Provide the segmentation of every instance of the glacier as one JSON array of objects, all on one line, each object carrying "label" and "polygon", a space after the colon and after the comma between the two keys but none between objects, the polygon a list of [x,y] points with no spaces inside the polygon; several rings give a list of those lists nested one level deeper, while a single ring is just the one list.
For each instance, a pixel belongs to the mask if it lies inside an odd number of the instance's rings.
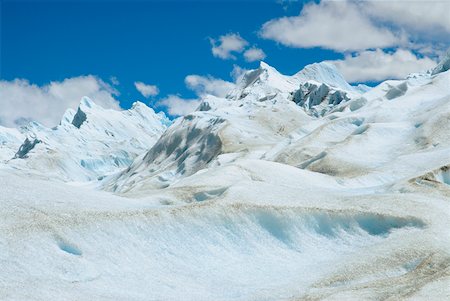
[{"label": "glacier", "polygon": [[450,161],[450,71],[445,57],[432,71],[412,75],[403,80],[388,80],[375,87],[349,85],[332,64],[326,62],[309,65],[294,75],[284,75],[262,61],[258,69],[248,71],[225,97],[205,96],[196,111],[172,121],[141,103],[137,103],[128,111],[105,110],[87,98],[82,98],[78,110],[67,110],[58,126],[51,129],[34,122],[21,129],[0,128],[0,251],[0,298],[6,300],[394,300],[444,300],[450,298]]},{"label": "glacier", "polygon": [[[28,173],[33,173],[68,182],[80,182],[94,180],[128,167],[134,158],[153,145],[171,122],[163,113],[156,114],[153,110],[140,102],[135,102],[130,110],[118,111],[111,109],[105,109],[95,104],[91,99],[84,97],[76,111],[68,109],[63,116],[59,125],[53,128],[47,128],[37,122],[31,122],[20,130],[20,135],[8,135],[14,138],[5,139],[5,144],[9,145],[8,149],[17,148],[13,157],[10,152],[2,156],[3,161],[7,161],[9,167],[23,170]],[[9,132],[0,129],[0,133],[6,134]],[[23,138],[20,144],[16,144],[21,137]],[[15,129],[8,129],[10,132]]]}]

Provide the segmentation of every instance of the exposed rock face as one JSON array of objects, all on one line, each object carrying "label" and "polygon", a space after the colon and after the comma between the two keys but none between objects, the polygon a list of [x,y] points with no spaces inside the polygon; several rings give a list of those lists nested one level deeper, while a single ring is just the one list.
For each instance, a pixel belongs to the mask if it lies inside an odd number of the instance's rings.
[{"label": "exposed rock face", "polygon": [[322,116],[329,111],[335,106],[340,104],[341,102],[350,100],[351,99],[347,96],[347,92],[341,90],[337,90],[325,84],[321,84],[310,82],[308,82],[300,86],[300,89],[295,92],[293,96],[293,101],[300,106],[304,108],[308,111],[315,116]]},{"label": "exposed rock face", "polygon": [[20,147],[16,154],[15,154],[14,158],[27,158],[27,154],[39,143],[41,143],[42,142],[38,139],[34,139],[30,140],[31,139],[26,138],[24,142]]}]

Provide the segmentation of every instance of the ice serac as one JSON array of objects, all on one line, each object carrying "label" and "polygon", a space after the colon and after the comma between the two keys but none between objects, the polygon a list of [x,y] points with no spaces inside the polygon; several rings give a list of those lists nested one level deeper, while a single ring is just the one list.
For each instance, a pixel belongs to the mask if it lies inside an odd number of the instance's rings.
[{"label": "ice serac", "polygon": [[365,89],[351,86],[346,82],[344,78],[334,65],[326,62],[322,62],[309,65],[293,76],[300,81],[299,89],[293,94],[293,101],[305,109],[310,114],[316,117],[323,116],[335,108],[335,107],[352,99],[360,98]]},{"label": "ice serac", "polygon": [[444,57],[439,63],[432,71],[431,74],[434,75],[450,70],[450,49],[449,49]]},{"label": "ice serac", "polygon": [[15,155],[15,160],[11,160],[8,164],[17,168],[31,170],[39,174],[44,174],[49,177],[65,181],[81,181],[92,180],[128,167],[136,156],[150,148],[165,130],[169,121],[165,115],[157,114],[143,103],[136,102],[131,109],[120,111],[102,108],[89,98],[83,97],[77,110],[68,109],[63,116],[59,125],[53,128],[47,128],[35,122],[30,123],[24,130],[26,138]]},{"label": "ice serac", "polygon": [[300,106],[304,108],[311,114],[317,117],[324,115],[336,106],[340,104],[349,100],[352,94],[346,91],[333,89],[332,87],[325,84],[315,83],[311,81],[301,85],[299,90],[296,91],[293,96],[293,101]]}]

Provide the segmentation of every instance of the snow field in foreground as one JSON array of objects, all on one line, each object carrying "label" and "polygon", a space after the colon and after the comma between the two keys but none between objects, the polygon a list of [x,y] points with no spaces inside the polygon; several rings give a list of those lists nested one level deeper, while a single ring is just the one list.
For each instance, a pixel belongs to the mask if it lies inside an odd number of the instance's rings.
[{"label": "snow field in foreground", "polygon": [[[149,210],[123,213],[87,212],[62,219],[53,218],[36,212],[27,223],[30,228],[16,227],[14,235],[2,240],[1,245],[9,244],[9,252],[14,252],[19,260],[6,263],[3,268],[8,270],[9,283],[26,286],[23,297],[34,296],[49,297],[56,292],[62,296],[73,298],[82,290],[84,298],[89,295],[116,298],[160,300],[164,299],[203,300],[207,299],[246,300],[250,298],[279,299],[293,297],[334,269],[332,263],[359,253],[365,249],[416,233],[425,226],[420,220],[412,218],[399,218],[360,212],[343,212],[250,206],[236,204],[229,206],[198,206],[168,210]],[[405,265],[397,268],[405,273],[411,268]]]}]

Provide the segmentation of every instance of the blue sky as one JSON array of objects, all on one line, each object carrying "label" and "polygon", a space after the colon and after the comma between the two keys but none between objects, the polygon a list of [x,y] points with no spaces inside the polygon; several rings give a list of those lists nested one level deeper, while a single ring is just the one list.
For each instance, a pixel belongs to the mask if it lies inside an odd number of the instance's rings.
[{"label": "blue sky", "polygon": [[[143,98],[133,85],[136,80],[157,85],[161,95],[179,93],[185,97],[195,97],[194,92],[185,87],[184,78],[190,74],[206,74],[232,81],[230,74],[235,63],[244,68],[257,68],[258,62],[248,63],[239,55],[236,60],[221,60],[212,55],[209,37],[216,37],[228,33],[239,33],[245,40],[262,48],[267,54],[267,62],[283,72],[296,73],[306,64],[340,56],[332,51],[296,49],[281,47],[273,42],[258,38],[259,27],[267,20],[289,13],[282,6],[274,1],[247,1],[243,2],[225,1],[121,1],[113,2],[101,1],[91,2],[85,1],[75,2],[37,1],[32,3],[20,1],[3,3],[1,74],[2,79],[25,78],[39,85],[81,75],[94,74],[107,81],[114,76],[120,83],[119,87],[121,106],[127,109],[134,100]],[[300,2],[289,6],[290,13],[299,12]]]},{"label": "blue sky", "polygon": [[[24,1],[2,0],[1,5],[1,55],[0,76],[3,86],[3,102],[12,107],[20,100],[10,98],[9,91],[13,94],[28,95],[24,89],[39,88],[39,96],[44,97],[49,90],[57,102],[55,90],[70,89],[85,76],[94,76],[82,80],[86,87],[93,78],[100,83],[100,89],[106,90],[125,109],[138,99],[167,112],[170,108],[156,105],[169,95],[176,95],[181,99],[197,99],[204,91],[197,87],[187,87],[186,75],[199,75],[207,80],[216,79],[232,82],[231,71],[238,66],[243,69],[257,68],[259,60],[251,62],[243,58],[245,51],[252,48],[262,49],[266,62],[286,74],[293,74],[309,63],[327,60],[334,61],[350,82],[378,82],[386,78],[402,77],[412,70],[427,68],[436,62],[449,41],[441,38],[450,32],[450,26],[446,20],[424,24],[438,33],[428,40],[424,38],[427,34],[408,20],[408,9],[390,7],[393,13],[400,9],[407,15],[403,17],[376,15],[377,9],[385,13],[387,7],[363,7],[371,12],[367,13],[351,1],[344,1],[340,4],[306,1],[163,1]],[[212,46],[220,47],[220,37],[228,36],[240,37],[245,44],[242,49],[229,53],[228,57],[213,55]],[[157,87],[158,95],[145,97],[135,87],[136,81]],[[406,61],[408,68],[388,65],[395,58]],[[11,125],[6,116],[0,116],[0,124]],[[24,99],[21,104],[28,108],[34,102]],[[28,112],[24,119],[39,118]],[[414,14],[422,8],[412,7],[410,13]],[[401,71],[395,73],[389,72],[388,67]],[[79,79],[68,83],[66,79]],[[60,87],[53,83],[64,83]],[[437,7],[436,14],[443,8]]]}]

